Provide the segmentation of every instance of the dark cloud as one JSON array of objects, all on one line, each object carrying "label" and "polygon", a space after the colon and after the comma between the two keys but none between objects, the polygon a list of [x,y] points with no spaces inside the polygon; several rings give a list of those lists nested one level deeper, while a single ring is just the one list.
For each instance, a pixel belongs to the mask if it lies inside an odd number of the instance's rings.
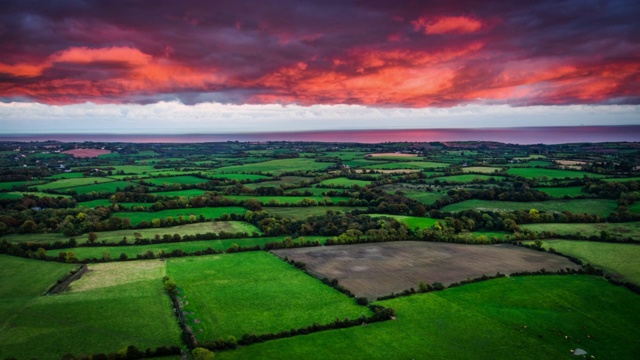
[{"label": "dark cloud", "polygon": [[640,71],[640,4],[631,0],[597,1],[443,1],[299,1],[116,1],[108,0],[44,1],[12,0],[0,1],[0,97],[4,99],[28,99],[48,103],[74,103],[88,101],[111,103],[149,103],[174,98],[189,104],[207,101],[238,103],[361,104],[375,106],[451,106],[464,103],[495,103],[515,105],[593,103],[637,103],[640,93],[637,82]]}]

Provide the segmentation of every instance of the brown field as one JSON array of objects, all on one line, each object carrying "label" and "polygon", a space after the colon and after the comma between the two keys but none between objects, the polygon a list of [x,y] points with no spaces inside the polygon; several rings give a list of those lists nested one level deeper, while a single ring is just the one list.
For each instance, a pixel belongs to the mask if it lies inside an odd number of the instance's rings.
[{"label": "brown field", "polygon": [[67,154],[70,154],[77,158],[87,158],[96,157],[100,155],[109,154],[112,152],[109,150],[97,149],[93,149],[81,148],[79,149],[68,150],[61,153]]},{"label": "brown field", "polygon": [[320,278],[336,279],[358,297],[366,297],[371,300],[381,296],[417,287],[420,281],[431,284],[437,282],[447,285],[456,282],[485,275],[492,276],[499,272],[505,274],[523,271],[536,271],[544,268],[550,271],[579,267],[563,257],[510,245],[471,245],[425,242],[402,241],[370,244],[343,245],[314,248],[285,249],[273,251],[277,255],[305,263],[308,271]]}]

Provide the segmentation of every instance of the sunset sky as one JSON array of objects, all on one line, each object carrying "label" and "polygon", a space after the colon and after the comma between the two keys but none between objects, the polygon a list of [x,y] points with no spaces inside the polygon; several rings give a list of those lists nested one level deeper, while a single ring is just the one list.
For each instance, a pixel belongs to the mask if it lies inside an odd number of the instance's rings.
[{"label": "sunset sky", "polygon": [[477,127],[640,124],[640,2],[633,0],[609,1],[455,1],[295,0],[285,1],[176,1],[4,0],[0,6],[0,133],[96,132],[127,133],[251,132],[295,130],[449,128]]}]

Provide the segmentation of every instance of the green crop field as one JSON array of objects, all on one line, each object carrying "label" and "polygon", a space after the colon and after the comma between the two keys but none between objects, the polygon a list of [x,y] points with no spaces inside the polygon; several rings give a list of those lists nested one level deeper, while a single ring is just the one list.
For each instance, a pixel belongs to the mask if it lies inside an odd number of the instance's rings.
[{"label": "green crop field", "polygon": [[411,229],[418,228],[429,228],[436,224],[438,220],[434,219],[425,217],[420,217],[400,215],[380,214],[368,214],[369,216],[374,217],[388,217],[404,223]]},{"label": "green crop field", "polygon": [[312,206],[310,207],[263,207],[264,210],[271,214],[293,219],[296,220],[303,220],[310,216],[323,215],[328,211],[332,211],[336,212],[340,211],[344,213],[350,212],[354,210],[366,210],[366,207],[331,206]]},{"label": "green crop field", "polygon": [[561,170],[554,169],[532,168],[511,168],[507,170],[507,174],[519,176],[531,179],[538,178],[536,179],[541,179],[545,178],[550,179],[579,178],[587,177],[596,178],[600,178],[604,177],[603,175],[581,171]]},{"label": "green crop field", "polygon": [[501,180],[505,178],[501,176],[480,175],[476,174],[466,174],[464,175],[457,175],[438,177],[429,179],[430,182],[437,180],[441,182],[466,183],[482,181],[495,180]]},{"label": "green crop field", "polygon": [[587,241],[565,240],[544,240],[542,246],[547,249],[552,248],[563,254],[574,256],[586,263],[589,263],[604,270],[608,273],[613,275],[619,280],[632,282],[640,285],[640,252],[640,246],[633,244],[610,243]]},{"label": "green crop field", "polygon": [[356,318],[363,314],[368,316],[370,312],[366,307],[358,306],[353,299],[325,285],[318,280],[302,272],[271,254],[264,252],[248,252],[235,254],[172,259],[167,260],[167,273],[178,285],[189,304],[184,309],[190,313],[190,324],[194,329],[199,340],[212,341],[221,337],[234,336],[239,339],[245,333],[263,334],[308,326],[314,323],[329,323],[338,318]]},{"label": "green crop field", "polygon": [[38,190],[41,191],[59,189],[72,187],[102,183],[115,181],[114,179],[103,177],[85,177],[81,178],[62,179],[54,181],[53,182],[37,186]]},{"label": "green crop field", "polygon": [[[57,256],[61,252],[72,252],[77,258],[81,260],[86,258],[91,259],[102,259],[107,253],[111,259],[116,260],[124,253],[129,258],[135,258],[140,254],[144,254],[149,251],[153,253],[157,256],[161,256],[161,252],[170,253],[175,250],[181,250],[188,253],[210,249],[225,251],[230,248],[235,244],[241,247],[252,247],[258,245],[262,247],[265,244],[273,242],[281,242],[285,239],[285,235],[278,237],[242,238],[235,239],[190,241],[142,245],[81,247],[51,250],[45,252],[49,256]],[[301,241],[319,241],[322,243],[329,237],[315,236],[306,236],[301,238],[293,239],[293,241],[297,243]],[[179,233],[183,235],[187,235],[184,231]],[[134,237],[128,237],[131,241]]]},{"label": "green crop field", "polygon": [[143,221],[147,221],[151,222],[154,219],[165,219],[169,217],[176,219],[180,216],[182,216],[188,219],[190,215],[194,215],[198,217],[201,215],[208,219],[215,219],[220,217],[225,214],[243,214],[247,211],[244,207],[207,207],[199,208],[177,209],[172,209],[153,212],[120,212],[112,214],[114,217],[129,218],[133,227]]},{"label": "green crop field", "polygon": [[484,173],[491,174],[502,170],[502,168],[496,167],[488,167],[476,166],[472,166],[470,167],[465,167],[461,170],[466,173]]},{"label": "green crop field", "polygon": [[532,202],[490,201],[473,199],[446,206],[440,210],[444,211],[453,212],[468,210],[489,211],[498,212],[505,211],[528,210],[535,209],[541,211],[547,211],[556,212],[569,211],[573,213],[586,213],[598,215],[603,217],[607,216],[616,209],[617,205],[614,200],[596,199],[556,200]]},{"label": "green crop field", "polygon": [[189,175],[183,176],[177,176],[158,178],[148,178],[144,179],[145,182],[150,183],[156,185],[171,184],[190,185],[209,182],[209,180]]},{"label": "green crop field", "polygon": [[124,191],[125,187],[131,186],[135,187],[138,184],[128,181],[110,181],[112,182],[107,182],[96,184],[87,185],[56,189],[59,191],[64,191],[71,190],[79,194],[88,194],[92,192],[100,193],[105,192],[114,193],[118,191]]},{"label": "green crop field", "polygon": [[600,237],[603,230],[612,237],[627,238],[631,238],[640,242],[640,222],[629,222],[627,223],[576,223],[572,224],[568,223],[536,224],[523,224],[520,228],[532,230],[539,233],[546,231],[558,235],[577,235],[589,237],[593,236]]},{"label": "green crop field", "polygon": [[591,196],[591,194],[582,192],[582,186],[574,186],[572,187],[546,187],[536,188],[534,189],[548,194],[553,197],[561,198],[567,196],[571,197],[582,196]]},{"label": "green crop field", "polygon": [[333,163],[327,163],[317,162],[313,159],[301,158],[293,158],[291,159],[284,159],[272,160],[256,163],[241,165],[223,167],[216,170],[219,173],[227,173],[234,172],[238,173],[245,172],[262,172],[278,174],[285,172],[300,171],[317,171],[325,169]]},{"label": "green crop field", "polygon": [[371,181],[363,180],[356,180],[350,179],[343,177],[339,177],[341,178],[337,178],[325,180],[320,183],[322,185],[341,187],[350,187],[356,185],[363,187],[368,185],[371,184]]},{"label": "green crop field", "polygon": [[[27,264],[19,263],[26,260],[7,259],[2,256],[2,309],[11,312],[3,316],[0,331],[0,357],[59,359],[66,353],[78,354],[116,352],[131,344],[143,349],[169,345],[180,345],[180,332],[168,298],[163,291],[161,279],[164,274],[164,263],[136,262],[90,265],[91,271],[72,284],[71,291],[57,295],[40,296],[41,292],[63,273],[69,270],[70,266],[56,263],[43,263],[31,261]],[[36,280],[33,273],[39,274]],[[25,279],[25,274],[31,275]]]},{"label": "green crop field", "polygon": [[598,359],[634,359],[640,351],[640,344],[637,340],[637,330],[640,323],[640,302],[637,295],[623,288],[614,286],[599,278],[587,276],[542,276],[505,278],[467,285],[439,292],[411,296],[380,302],[382,306],[394,308],[397,313],[397,320],[338,330],[327,331],[243,347],[238,350],[216,353],[216,359],[320,359],[327,358],[374,359],[575,359],[570,351],[580,347]]}]

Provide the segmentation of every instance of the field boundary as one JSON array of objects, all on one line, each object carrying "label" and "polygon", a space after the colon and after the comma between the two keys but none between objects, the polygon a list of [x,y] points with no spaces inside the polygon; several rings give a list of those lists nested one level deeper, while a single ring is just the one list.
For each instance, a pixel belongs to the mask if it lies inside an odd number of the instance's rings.
[{"label": "field boundary", "polygon": [[58,294],[67,290],[72,282],[81,278],[84,273],[90,271],[85,263],[77,268],[71,271],[61,279],[59,280],[48,289],[46,290],[44,295],[53,295]]}]

